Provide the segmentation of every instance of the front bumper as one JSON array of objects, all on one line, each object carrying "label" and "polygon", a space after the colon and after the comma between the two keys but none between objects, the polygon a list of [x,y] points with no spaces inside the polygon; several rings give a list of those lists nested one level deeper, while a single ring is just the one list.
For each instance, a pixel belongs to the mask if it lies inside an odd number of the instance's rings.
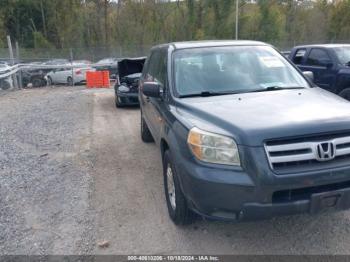
[{"label": "front bumper", "polygon": [[276,216],[290,215],[297,214],[305,213],[316,214],[328,210],[345,210],[350,208],[350,188],[343,188],[345,189],[327,191],[319,193],[311,194],[309,199],[300,200],[292,201],[284,203],[271,203],[267,204],[253,203],[248,203],[244,204],[242,211],[238,214],[238,219],[245,220],[267,219]]},{"label": "front bumper", "polygon": [[312,172],[285,175],[281,176],[274,174],[268,165],[263,149],[253,148],[241,148],[241,152],[245,152],[241,168],[201,163],[189,155],[176,154],[175,161],[181,184],[182,189],[190,207],[193,211],[209,219],[230,220],[255,220],[266,219],[277,216],[305,213],[310,213],[314,214],[322,211],[331,209],[342,210],[350,208],[350,167],[342,167],[330,170],[316,170]]},{"label": "front bumper", "polygon": [[124,105],[139,105],[138,93],[127,93],[117,92],[116,94],[117,98],[116,99],[120,98],[119,99],[119,101]]}]

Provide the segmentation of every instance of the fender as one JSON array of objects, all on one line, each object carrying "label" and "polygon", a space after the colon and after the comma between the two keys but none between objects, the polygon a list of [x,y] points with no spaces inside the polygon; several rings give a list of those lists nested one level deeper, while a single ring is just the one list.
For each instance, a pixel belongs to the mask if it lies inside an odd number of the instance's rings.
[{"label": "fender", "polygon": [[[186,137],[188,133],[188,129],[184,125],[174,118],[174,121],[169,121],[169,119],[164,121],[164,125],[162,127],[161,135],[161,139],[159,145],[163,159],[164,149],[164,143],[166,143],[169,149],[172,153],[172,157],[176,167],[182,166],[178,157],[179,154],[183,156],[186,155],[191,158],[192,156],[187,145],[181,137]],[[183,189],[183,180],[181,176],[177,177],[179,178],[181,188]]]}]

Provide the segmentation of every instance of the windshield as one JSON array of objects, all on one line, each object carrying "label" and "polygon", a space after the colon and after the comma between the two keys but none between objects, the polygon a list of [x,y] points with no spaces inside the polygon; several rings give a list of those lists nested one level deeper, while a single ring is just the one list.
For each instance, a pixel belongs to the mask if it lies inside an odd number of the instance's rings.
[{"label": "windshield", "polygon": [[217,47],[186,49],[174,52],[174,68],[175,86],[177,91],[180,96],[184,96],[194,94],[199,94],[205,92],[213,93],[226,92],[247,92],[255,90],[262,90],[271,87],[287,88],[296,87],[309,87],[309,85],[300,73],[291,65],[275,50],[271,47],[267,46],[232,46],[228,47]]},{"label": "windshield", "polygon": [[116,62],[116,59],[112,58],[107,58],[100,60],[96,63],[99,64],[104,64]]},{"label": "windshield", "polygon": [[334,48],[334,49],[339,60],[342,64],[346,64],[350,62],[350,46],[342,46],[344,47],[340,47]]}]

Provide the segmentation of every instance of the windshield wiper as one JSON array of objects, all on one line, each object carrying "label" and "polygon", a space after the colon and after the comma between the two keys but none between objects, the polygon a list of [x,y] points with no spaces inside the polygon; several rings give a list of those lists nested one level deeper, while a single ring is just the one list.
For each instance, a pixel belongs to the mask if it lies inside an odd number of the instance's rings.
[{"label": "windshield wiper", "polygon": [[298,86],[288,87],[274,86],[270,86],[262,89],[250,90],[243,90],[229,91],[215,92],[209,91],[205,91],[198,93],[182,95],[179,96],[179,98],[198,97],[221,96],[220,95],[240,94],[244,93],[257,92],[271,91],[293,89],[304,89],[304,87]]},{"label": "windshield wiper", "polygon": [[282,90],[299,89],[303,89],[306,87],[296,86],[287,87],[277,86],[268,86],[268,87],[260,89],[252,90],[247,92],[257,92],[274,91]]},{"label": "windshield wiper", "polygon": [[191,94],[181,95],[180,94],[179,98],[196,97],[203,97],[216,96],[225,95],[241,93],[242,92],[233,91],[217,92],[207,91],[203,91],[203,92]]}]

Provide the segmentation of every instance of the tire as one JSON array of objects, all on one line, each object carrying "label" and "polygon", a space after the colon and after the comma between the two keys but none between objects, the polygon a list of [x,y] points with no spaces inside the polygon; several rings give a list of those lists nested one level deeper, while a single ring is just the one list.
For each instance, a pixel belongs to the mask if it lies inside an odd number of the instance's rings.
[{"label": "tire", "polygon": [[347,88],[343,90],[339,93],[339,97],[340,96],[349,101],[350,101],[350,88]]},{"label": "tire", "polygon": [[32,78],[32,83],[33,87],[39,87],[43,86],[43,81],[39,78],[34,78],[33,80]]},{"label": "tire", "polygon": [[53,84],[52,78],[51,77],[47,77],[47,84],[48,86],[52,86]]},{"label": "tire", "polygon": [[154,142],[153,136],[152,135],[142,115],[142,111],[141,114],[141,138],[143,142],[148,143]]},{"label": "tire", "polygon": [[73,80],[73,78],[72,77],[68,77],[67,80],[67,85],[69,86],[73,86],[74,85]]},{"label": "tire", "polygon": [[115,104],[117,108],[120,108],[124,106],[120,99],[116,94],[115,97]]},{"label": "tire", "polygon": [[11,89],[11,85],[6,79],[4,80],[5,79],[0,79],[0,90],[3,89],[1,90],[6,90]]},{"label": "tire", "polygon": [[188,208],[187,201],[181,189],[178,177],[175,170],[171,155],[169,149],[164,153],[163,162],[164,189],[169,215],[172,221],[177,225],[187,225],[193,223],[195,219],[195,214]]}]

